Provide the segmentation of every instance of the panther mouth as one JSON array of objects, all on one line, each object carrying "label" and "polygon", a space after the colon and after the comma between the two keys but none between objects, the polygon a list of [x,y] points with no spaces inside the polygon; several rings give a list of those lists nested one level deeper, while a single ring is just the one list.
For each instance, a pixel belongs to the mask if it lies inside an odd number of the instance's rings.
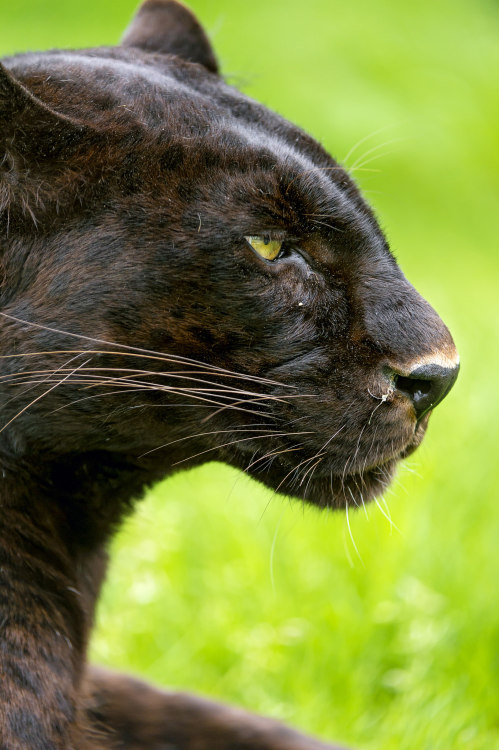
[{"label": "panther mouth", "polygon": [[324,506],[324,498],[321,492],[316,497],[312,495],[310,500],[306,497],[301,498],[321,507],[333,507],[362,506],[367,502],[374,500],[383,495],[390,485],[395,476],[397,468],[402,461],[411,455],[419,446],[423,440],[428,422],[428,415],[418,424],[411,440],[400,450],[396,454],[383,459],[361,471],[348,474],[344,477],[340,476],[333,477],[333,481],[330,485],[330,492],[334,497],[333,502],[326,502]]},{"label": "panther mouth", "polygon": [[398,464],[415,451],[423,440],[430,415],[428,414],[415,427],[411,435],[403,440],[401,445],[388,455],[378,456],[370,464],[367,456],[359,456],[356,467],[348,469],[348,460],[343,471],[323,464],[315,465],[313,458],[302,459],[303,471],[297,471],[296,467],[300,462],[292,466],[286,462],[279,465],[275,462],[264,466],[258,460],[244,470],[278,494],[292,497],[320,508],[329,508],[344,509],[348,507],[360,507],[382,495],[393,481]]},{"label": "panther mouth", "polygon": [[252,476],[263,483],[278,494],[289,496],[323,509],[330,508],[341,509],[354,506],[360,507],[384,493],[392,481],[399,458],[392,458],[380,465],[367,469],[362,472],[347,474],[343,476],[331,474],[311,475],[300,482],[294,482],[290,480],[279,480],[279,475],[255,471],[251,471]]},{"label": "panther mouth", "polygon": [[262,482],[277,494],[289,496],[323,509],[330,508],[338,509],[355,506],[360,507],[384,493],[394,478],[396,468],[402,457],[402,452],[396,456],[393,456],[361,471],[342,474],[337,474],[323,470],[319,473],[315,474],[313,470],[305,474],[298,479],[273,467],[266,470],[255,467],[250,468],[248,472],[252,477]]}]

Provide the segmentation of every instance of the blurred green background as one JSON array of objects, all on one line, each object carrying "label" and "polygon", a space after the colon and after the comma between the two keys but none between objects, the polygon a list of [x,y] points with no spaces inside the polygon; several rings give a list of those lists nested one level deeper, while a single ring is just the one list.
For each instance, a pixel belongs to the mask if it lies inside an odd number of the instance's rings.
[{"label": "blurred green background", "polygon": [[[346,160],[374,207],[406,274],[441,314],[453,332],[462,357],[462,373],[452,394],[434,414],[424,446],[412,457],[381,505],[349,517],[354,545],[343,515],[322,514],[271,494],[243,476],[214,463],[155,487],[114,543],[114,558],[91,648],[93,660],[140,674],[158,683],[202,692],[281,718],[312,733],[363,749],[439,750],[499,748],[499,503],[498,478],[499,266],[497,239],[499,156],[498,138],[499,6],[494,0],[421,0],[415,4],[388,0],[309,0],[308,4],[295,0],[191,0],[191,4],[212,37],[224,70],[239,87],[310,131],[340,160]],[[135,0],[17,0],[16,5],[1,0],[0,53],[63,46],[85,46],[117,42],[134,9]]]}]

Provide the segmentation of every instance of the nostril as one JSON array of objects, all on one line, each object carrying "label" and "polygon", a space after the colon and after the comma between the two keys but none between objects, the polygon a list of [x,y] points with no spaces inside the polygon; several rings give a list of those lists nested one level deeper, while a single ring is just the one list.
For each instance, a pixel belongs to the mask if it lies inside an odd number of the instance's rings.
[{"label": "nostril", "polygon": [[415,368],[408,376],[399,374],[395,372],[393,378],[394,389],[399,393],[409,398],[413,405],[418,421],[430,410],[443,400],[453,386],[459,371],[459,366],[452,368],[447,368],[434,364],[429,364]]},{"label": "nostril", "polygon": [[411,400],[418,401],[429,395],[432,389],[432,381],[418,378],[407,377],[396,375],[394,379],[394,388],[399,391],[408,395]]}]

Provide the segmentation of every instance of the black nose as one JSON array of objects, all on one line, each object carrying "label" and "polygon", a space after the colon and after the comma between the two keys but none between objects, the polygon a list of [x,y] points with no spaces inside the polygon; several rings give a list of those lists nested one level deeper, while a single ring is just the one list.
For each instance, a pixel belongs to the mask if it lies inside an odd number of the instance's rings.
[{"label": "black nose", "polygon": [[428,364],[415,369],[407,376],[396,374],[393,379],[395,390],[402,393],[410,399],[415,409],[416,417],[418,421],[429,411],[442,401],[454,384],[459,371],[459,365],[452,368],[446,368],[436,364]]}]

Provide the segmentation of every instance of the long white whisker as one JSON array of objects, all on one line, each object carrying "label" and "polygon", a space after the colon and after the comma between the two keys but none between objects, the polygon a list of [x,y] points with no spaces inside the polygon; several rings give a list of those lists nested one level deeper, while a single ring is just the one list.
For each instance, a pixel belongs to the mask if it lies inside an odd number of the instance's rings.
[{"label": "long white whisker", "polygon": [[[156,372],[152,371],[129,368],[95,367],[86,367],[81,369],[82,374],[103,372],[104,373],[121,372],[160,377],[168,376],[173,378],[197,382],[213,387],[209,389],[191,388],[197,392],[228,392],[232,394],[255,396],[259,398],[263,398],[280,401],[286,404],[286,401],[278,396],[270,395],[263,396],[255,392],[233,387],[229,385],[214,383],[203,378],[197,378],[186,375],[179,375],[175,373]],[[3,382],[12,382],[13,378],[20,378],[28,375],[49,373],[54,371],[46,370],[33,370],[29,371],[25,371],[14,376],[8,375],[0,376],[0,383],[4,377],[11,380],[3,380]],[[124,374],[115,380],[126,380],[137,383],[142,381],[133,380]],[[116,377],[111,375],[98,375],[94,376],[109,379]],[[164,388],[170,387],[162,384],[149,384],[155,387]],[[63,366],[54,372],[63,372],[67,369]],[[186,391],[190,389],[185,386],[181,386],[182,390]],[[310,394],[303,394],[304,397]]]},{"label": "long white whisker", "polygon": [[[112,379],[103,377],[102,380],[94,380],[100,376],[92,375],[86,377],[92,380],[87,379],[82,375],[80,380],[72,378],[71,384],[75,385],[85,385],[88,387],[117,387],[118,384],[124,389],[131,385],[137,390],[165,393],[172,395],[186,396],[195,400],[202,401],[217,407],[222,406],[219,401],[198,394],[205,392],[201,389],[178,389],[173,387],[153,385],[130,379],[117,382]],[[273,397],[260,396],[256,399],[245,399],[223,404],[223,409],[237,410],[247,414],[251,414],[265,418],[271,418],[271,414],[267,414],[240,406],[240,404],[250,404],[266,400]],[[217,394],[216,398],[227,400],[230,398],[225,392]],[[73,373],[69,373],[68,377],[56,382],[59,384],[66,382]],[[39,381],[38,383],[51,382],[50,379]],[[87,386],[90,381],[91,385]]]},{"label": "long white whisker", "polygon": [[346,155],[341,161],[342,164],[346,165],[348,170],[347,160],[353,155],[357,148],[371,138],[389,129],[394,126],[385,126],[366,135],[356,142],[350,149]]},{"label": "long white whisker", "polygon": [[[321,457],[313,466],[308,480],[304,491],[304,497],[306,497],[307,496],[308,488],[314,472],[317,466],[323,461],[323,457]],[[302,482],[300,483],[300,487],[306,476],[306,472],[303,477]],[[308,472],[310,470],[307,470],[307,474]]]},{"label": "long white whisker", "polygon": [[388,146],[408,140],[403,137],[398,137],[388,141],[378,144],[369,149],[362,154],[354,163],[349,169],[357,169],[364,166],[371,161],[376,158],[381,158],[382,155],[378,155],[366,161],[365,158]]},{"label": "long white whisker", "polygon": [[[151,449],[139,456],[141,458],[152,453],[180,442],[198,437],[202,437],[208,435],[243,432],[257,432],[261,433],[262,429],[246,428],[248,429],[236,429],[216,430],[207,432],[203,432],[179,438]],[[271,435],[282,434],[270,429],[269,429],[262,431]]]},{"label": "long white whisker", "polygon": [[[49,371],[50,375],[46,379],[41,381],[42,384],[50,381],[50,377],[56,374],[64,369],[69,364],[79,357],[81,353],[77,353],[76,355],[65,362],[62,367],[52,371]],[[15,399],[33,390],[39,383],[35,383],[35,384],[28,388],[24,390],[19,394],[17,394],[6,401],[3,405],[5,407],[9,403]],[[5,377],[4,375],[0,377]],[[27,381],[30,383],[32,381]]]},{"label": "long white whisker", "polygon": [[246,472],[254,466],[267,458],[271,457],[275,457],[284,453],[293,452],[300,449],[303,445],[303,442],[293,447],[281,450],[276,451],[272,451],[265,454],[257,459],[254,459],[254,453],[251,462],[248,466],[243,469],[244,472]]},{"label": "long white whisker", "polygon": [[205,454],[214,450],[218,450],[225,447],[250,440],[254,440],[266,438],[279,437],[284,437],[296,435],[307,434],[312,434],[309,432],[298,432],[294,433],[276,433],[272,435],[265,434],[258,436],[253,436],[236,440],[237,441],[231,441],[227,443],[209,448],[198,453],[176,462],[173,464],[174,466],[180,464],[184,462]]},{"label": "long white whisker", "polygon": [[280,488],[284,483],[289,476],[294,473],[295,475],[299,468],[299,467],[310,462],[319,457],[317,453],[315,455],[307,459],[305,459],[301,462],[295,467],[289,471],[281,481],[277,487],[274,491],[277,494]]},{"label": "long white whisker", "polygon": [[[143,348],[127,345],[116,342],[110,342],[106,340],[87,336],[66,331],[52,327],[24,320],[12,315],[0,311],[0,316],[17,322],[23,324],[62,335],[112,347],[116,347],[132,352],[149,355],[153,355],[161,358],[165,356],[160,352]],[[193,364],[207,368],[214,371],[240,377],[241,375],[230,370],[213,365],[197,360],[177,355],[168,354],[167,357],[172,361]],[[249,375],[247,377],[260,382],[265,382],[272,385],[283,386],[281,382]]]},{"label": "long white whisker", "polygon": [[380,503],[376,497],[375,502],[382,515],[386,518],[390,525],[390,535],[394,529],[402,536],[403,536],[401,531],[393,521],[388,507],[384,498],[381,498],[385,504],[387,512],[384,511]]},{"label": "long white whisker", "polygon": [[[19,417],[28,409],[37,402],[47,395],[57,387],[64,382],[74,374],[80,368],[76,368],[64,378],[60,381],[57,382],[46,391],[34,399],[22,409],[13,417],[0,429],[0,433],[2,432]],[[85,364],[91,360],[89,359],[83,364]]]},{"label": "long white whisker", "polygon": [[363,566],[364,567],[366,566],[365,565],[354,540],[350,524],[348,507],[348,501],[346,501],[346,519],[349,533],[352,544],[360,561]]}]

